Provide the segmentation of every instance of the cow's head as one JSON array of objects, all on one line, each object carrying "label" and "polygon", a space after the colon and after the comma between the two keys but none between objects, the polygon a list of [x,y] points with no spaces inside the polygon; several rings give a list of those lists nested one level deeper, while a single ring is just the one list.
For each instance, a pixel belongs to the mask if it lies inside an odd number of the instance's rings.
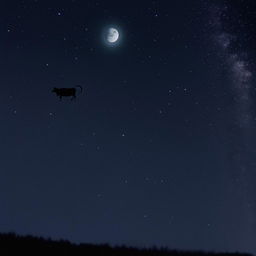
[{"label": "cow's head", "polygon": [[58,89],[54,87],[52,90],[52,92],[57,93]]}]

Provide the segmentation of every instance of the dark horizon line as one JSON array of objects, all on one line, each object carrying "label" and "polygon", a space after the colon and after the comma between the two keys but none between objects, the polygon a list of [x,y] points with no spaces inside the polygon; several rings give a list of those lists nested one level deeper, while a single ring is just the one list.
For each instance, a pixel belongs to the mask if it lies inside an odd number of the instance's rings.
[{"label": "dark horizon line", "polygon": [[[120,253],[125,256],[131,256],[129,255],[137,256],[141,255],[150,256],[154,255],[165,256],[192,256],[197,255],[206,256],[253,256],[253,254],[244,252],[218,252],[214,251],[194,250],[187,250],[171,249],[165,246],[138,247],[123,245],[117,245],[113,246],[108,243],[97,244],[87,243],[77,243],[71,242],[66,239],[58,239],[46,238],[42,236],[26,235],[20,235],[14,232],[8,232],[6,233],[0,233],[0,250],[7,250],[9,254],[13,249],[18,251],[21,249],[34,249],[32,250],[39,249],[45,251],[45,249],[49,250],[52,252],[54,251],[59,253],[59,250],[68,251],[72,250],[72,254],[75,255],[73,251],[77,251],[85,253],[87,252],[93,255],[100,255],[102,254],[108,256],[119,256],[119,252]],[[39,254],[36,255],[40,255],[40,251]]]}]

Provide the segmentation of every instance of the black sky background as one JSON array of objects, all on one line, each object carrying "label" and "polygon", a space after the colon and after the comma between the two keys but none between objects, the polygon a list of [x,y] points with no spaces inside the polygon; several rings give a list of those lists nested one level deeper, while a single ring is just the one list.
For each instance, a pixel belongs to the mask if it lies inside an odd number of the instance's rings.
[{"label": "black sky background", "polygon": [[[0,232],[14,231],[20,234],[31,234],[80,242],[122,244],[138,246],[165,245],[172,248],[255,252],[255,144],[255,90],[254,83],[255,55],[256,5],[253,0],[221,1],[91,1],[74,0],[54,1],[7,0],[0,3],[0,82],[1,86],[0,103],[0,142],[1,161],[0,184]],[[59,100],[51,91],[53,87],[73,87],[82,84],[84,91],[74,102],[69,99]],[[120,43],[114,47],[107,46],[102,39],[102,31],[109,26],[116,26],[121,34]],[[247,70],[251,74],[250,80],[242,81],[243,86],[236,90],[237,75],[244,75]],[[245,65],[238,70],[231,69],[238,63]],[[224,40],[229,42],[228,48],[222,48]],[[247,100],[239,97],[245,93]],[[235,55],[235,61],[229,61]]]}]

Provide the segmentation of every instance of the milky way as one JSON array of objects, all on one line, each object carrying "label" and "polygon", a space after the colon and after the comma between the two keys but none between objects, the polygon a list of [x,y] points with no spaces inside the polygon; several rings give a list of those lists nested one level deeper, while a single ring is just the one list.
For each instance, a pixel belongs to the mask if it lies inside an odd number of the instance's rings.
[{"label": "milky way", "polygon": [[[248,56],[246,49],[242,50],[236,46],[237,41],[240,39],[238,35],[230,32],[224,27],[223,20],[228,17],[229,10],[228,6],[212,6],[211,11],[211,19],[210,24],[213,29],[213,42],[217,47],[222,67],[227,77],[227,80],[230,85],[229,89],[233,96],[233,100],[232,109],[233,117],[230,117],[231,123],[228,132],[230,136],[231,171],[235,186],[234,185],[235,192],[241,196],[240,198],[241,202],[239,203],[244,213],[244,233],[250,232],[252,236],[255,232],[255,201],[252,177],[252,157],[253,147],[250,141],[252,133],[254,111],[253,110],[253,99],[252,94],[253,86],[252,82],[253,78],[253,74],[252,69],[248,60]],[[245,245],[248,241],[244,241]]]},{"label": "milky way", "polygon": [[[249,121],[251,117],[250,109],[251,101],[251,95],[250,97],[252,86],[251,82],[252,78],[252,73],[250,69],[249,65],[245,57],[243,57],[247,55],[245,53],[241,53],[232,48],[232,43],[236,41],[236,36],[223,31],[222,25],[220,21],[220,16],[214,17],[218,20],[213,24],[215,24],[216,33],[214,36],[215,41],[221,49],[226,63],[233,86],[235,100],[236,100],[238,107],[237,117],[240,125],[244,126],[245,125],[249,125]],[[222,15],[222,11],[220,8],[219,11],[216,15]]]}]

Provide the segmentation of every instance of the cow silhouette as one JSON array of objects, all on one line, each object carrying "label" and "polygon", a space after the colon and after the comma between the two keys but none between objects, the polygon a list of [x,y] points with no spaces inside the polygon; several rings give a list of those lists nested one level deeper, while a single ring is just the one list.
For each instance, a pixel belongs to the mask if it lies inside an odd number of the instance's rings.
[{"label": "cow silhouette", "polygon": [[60,98],[61,101],[62,97],[72,97],[71,100],[75,99],[76,97],[77,92],[77,88],[80,88],[80,93],[82,93],[82,89],[83,90],[81,86],[75,86],[77,87],[69,88],[53,88],[52,92],[57,94],[56,95]]}]

